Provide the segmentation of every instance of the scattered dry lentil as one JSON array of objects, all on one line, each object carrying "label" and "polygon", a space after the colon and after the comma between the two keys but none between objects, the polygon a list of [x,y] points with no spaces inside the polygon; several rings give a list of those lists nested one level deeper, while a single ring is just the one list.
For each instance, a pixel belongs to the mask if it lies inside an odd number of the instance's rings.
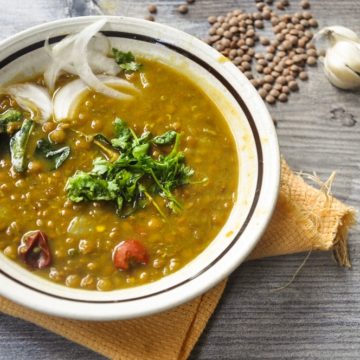
[{"label": "scattered dry lentil", "polygon": [[308,74],[304,71],[303,71],[299,73],[299,76],[300,80],[304,80],[302,81],[308,80]]},{"label": "scattered dry lentil", "polygon": [[304,9],[309,9],[310,7],[310,1],[308,0],[303,0],[300,2],[300,6]]},{"label": "scattered dry lentil", "polygon": [[297,91],[299,88],[297,82],[294,80],[291,81],[290,80],[288,85],[289,85],[290,92],[291,91]]},{"label": "scattered dry lentil", "polygon": [[270,104],[272,104],[276,102],[275,96],[274,98],[273,96],[269,94],[269,95],[266,96],[265,100]]},{"label": "scattered dry lentil", "polygon": [[279,97],[280,93],[278,90],[274,89],[273,88],[270,92],[270,95],[274,97],[275,99]]},{"label": "scattered dry lentil", "polygon": [[307,59],[307,64],[311,66],[312,66],[316,65],[317,61],[316,57],[312,56],[309,56]]},{"label": "scattered dry lentil", "polygon": [[181,14],[186,14],[188,11],[188,6],[185,4],[181,4],[183,5],[178,6],[177,11]]},{"label": "scattered dry lentil", "polygon": [[268,91],[266,92],[271,91],[272,87],[273,86],[269,83],[264,83],[263,86],[264,90]]},{"label": "scattered dry lentil", "polygon": [[314,28],[318,27],[318,23],[316,19],[312,18],[310,20],[309,18],[309,22],[308,20],[310,26]]},{"label": "scattered dry lentil", "polygon": [[267,95],[267,91],[263,88],[260,88],[258,92],[260,96],[264,99],[265,99]]},{"label": "scattered dry lentil", "polygon": [[304,9],[309,9],[310,7],[310,2],[307,0],[303,0],[300,2],[300,6]]},{"label": "scattered dry lentil", "polygon": [[270,40],[266,37],[260,37],[260,43],[264,46],[266,46],[270,44]]},{"label": "scattered dry lentil", "polygon": [[255,28],[259,29],[263,29],[264,28],[264,24],[262,20],[255,20],[254,24]]},{"label": "scattered dry lentil", "polygon": [[[206,42],[228,57],[247,77],[258,91],[261,97],[270,104],[274,104],[278,100],[282,102],[286,102],[290,93],[298,90],[297,78],[303,81],[308,79],[306,65],[316,65],[318,56],[315,46],[311,41],[313,33],[309,28],[315,28],[319,25],[308,10],[294,13],[276,12],[272,8],[273,0],[255,0],[258,12],[250,13],[237,9],[222,16],[208,16],[208,21],[211,26]],[[259,33],[265,26],[266,20],[271,23],[274,35],[272,39]],[[284,11],[290,4],[288,0],[277,0],[273,6]],[[306,9],[310,8],[310,1],[302,0],[300,4],[301,8]],[[258,43],[265,47],[265,53],[260,52],[257,48]]]},{"label": "scattered dry lentil", "polygon": [[212,25],[216,23],[217,19],[215,16],[209,16],[208,19],[208,23]]},{"label": "scattered dry lentil", "polygon": [[275,5],[276,5],[277,9],[282,10],[283,10],[289,5],[289,1],[287,0],[281,0],[277,1]]},{"label": "scattered dry lentil", "polygon": [[151,21],[155,21],[155,17],[152,15],[148,15],[143,18],[146,20]]},{"label": "scattered dry lentil", "polygon": [[148,7],[148,12],[152,14],[156,14],[157,12],[157,8],[155,4],[149,4]]}]

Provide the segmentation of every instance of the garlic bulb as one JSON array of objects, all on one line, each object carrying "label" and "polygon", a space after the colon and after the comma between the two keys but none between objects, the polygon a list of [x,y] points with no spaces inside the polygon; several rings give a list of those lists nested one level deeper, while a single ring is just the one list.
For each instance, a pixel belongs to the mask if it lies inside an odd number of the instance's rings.
[{"label": "garlic bulb", "polygon": [[331,43],[341,40],[346,40],[344,39],[351,40],[357,42],[359,42],[360,40],[357,34],[353,31],[352,30],[342,26],[332,26],[330,27],[326,27],[319,31],[316,36],[321,36],[325,35]]},{"label": "garlic bulb", "polygon": [[329,80],[333,85],[342,89],[355,89],[360,88],[360,39],[355,32],[347,28],[340,26],[333,26],[322,29],[316,36],[316,39],[326,38],[328,41],[328,45],[325,56],[323,60],[324,64],[324,70]]}]

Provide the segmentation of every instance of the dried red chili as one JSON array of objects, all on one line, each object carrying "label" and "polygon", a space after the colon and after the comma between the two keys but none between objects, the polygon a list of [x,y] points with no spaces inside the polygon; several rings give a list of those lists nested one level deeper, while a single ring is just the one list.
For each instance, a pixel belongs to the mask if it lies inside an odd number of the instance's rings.
[{"label": "dried red chili", "polygon": [[139,241],[135,240],[125,240],[120,243],[114,248],[113,255],[113,261],[116,268],[123,270],[128,270],[132,262],[140,264],[147,264],[149,260],[149,256],[146,249]]},{"label": "dried red chili", "polygon": [[39,230],[34,231],[30,231],[24,234],[21,240],[21,242],[18,248],[18,253],[25,263],[31,267],[41,269],[46,267],[50,265],[52,261],[52,257],[50,251],[46,234]]}]

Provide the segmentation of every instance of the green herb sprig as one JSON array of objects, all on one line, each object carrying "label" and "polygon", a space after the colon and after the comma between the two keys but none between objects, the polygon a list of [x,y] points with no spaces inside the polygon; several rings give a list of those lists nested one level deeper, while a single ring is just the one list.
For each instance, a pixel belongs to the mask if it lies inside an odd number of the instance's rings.
[{"label": "green herb sprig", "polygon": [[130,52],[124,52],[119,50],[113,47],[112,51],[114,59],[121,69],[127,72],[135,72],[139,70],[142,66],[143,65],[137,62],[136,61],[135,56]]},{"label": "green herb sprig", "polygon": [[15,109],[11,108],[0,114],[0,134],[5,133],[11,136],[13,133],[20,129],[21,125],[22,117],[23,117],[21,112]]},{"label": "green herb sprig", "polygon": [[[139,137],[120,117],[114,120],[115,136],[111,141],[107,141],[107,145],[111,144],[113,151],[118,151],[118,157],[113,161],[102,158],[96,158],[93,163],[93,167],[90,172],[78,171],[68,179],[65,189],[69,199],[75,202],[90,201],[114,201],[117,205],[117,211],[120,216],[126,217],[138,209],[143,208],[151,202],[164,217],[161,207],[155,202],[153,196],[158,194],[165,199],[166,206],[175,213],[182,209],[182,205],[174,195],[173,190],[179,187],[190,183],[190,178],[194,175],[194,170],[185,164],[184,154],[180,150],[180,134],[174,131],[170,131],[159,136],[152,137],[149,131],[144,131]],[[156,159],[149,154],[151,146],[155,146],[172,145],[171,151],[167,154],[161,155]]]}]

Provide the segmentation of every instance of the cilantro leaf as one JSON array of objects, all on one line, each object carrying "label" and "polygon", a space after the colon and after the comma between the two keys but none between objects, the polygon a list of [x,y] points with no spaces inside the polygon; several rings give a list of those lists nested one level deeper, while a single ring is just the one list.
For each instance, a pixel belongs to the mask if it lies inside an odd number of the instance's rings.
[{"label": "cilantro leaf", "polygon": [[96,174],[88,173],[81,171],[77,171],[73,176],[68,179],[65,189],[67,192],[68,198],[74,202],[89,201],[112,200],[117,198],[117,194],[118,188],[117,184],[113,181],[109,181],[100,177],[96,176]]},{"label": "cilantro leaf", "polygon": [[139,70],[142,66],[142,64],[136,62],[134,55],[130,52],[123,52],[113,47],[112,52],[115,60],[121,69],[127,72],[135,72]]},{"label": "cilantro leaf", "polygon": [[114,122],[114,125],[116,138],[112,139],[111,142],[112,146],[113,146],[122,150],[127,150],[130,146],[131,148],[132,135],[130,130],[125,122],[121,119],[117,117]]},{"label": "cilantro leaf", "polygon": [[167,145],[172,144],[176,137],[176,131],[169,131],[159,136],[154,137],[152,140],[153,143],[157,145]]},{"label": "cilantro leaf", "polygon": [[138,160],[142,158],[147,154],[150,147],[149,143],[145,143],[135,146],[132,150],[132,154],[134,157],[134,158],[138,159]]}]

